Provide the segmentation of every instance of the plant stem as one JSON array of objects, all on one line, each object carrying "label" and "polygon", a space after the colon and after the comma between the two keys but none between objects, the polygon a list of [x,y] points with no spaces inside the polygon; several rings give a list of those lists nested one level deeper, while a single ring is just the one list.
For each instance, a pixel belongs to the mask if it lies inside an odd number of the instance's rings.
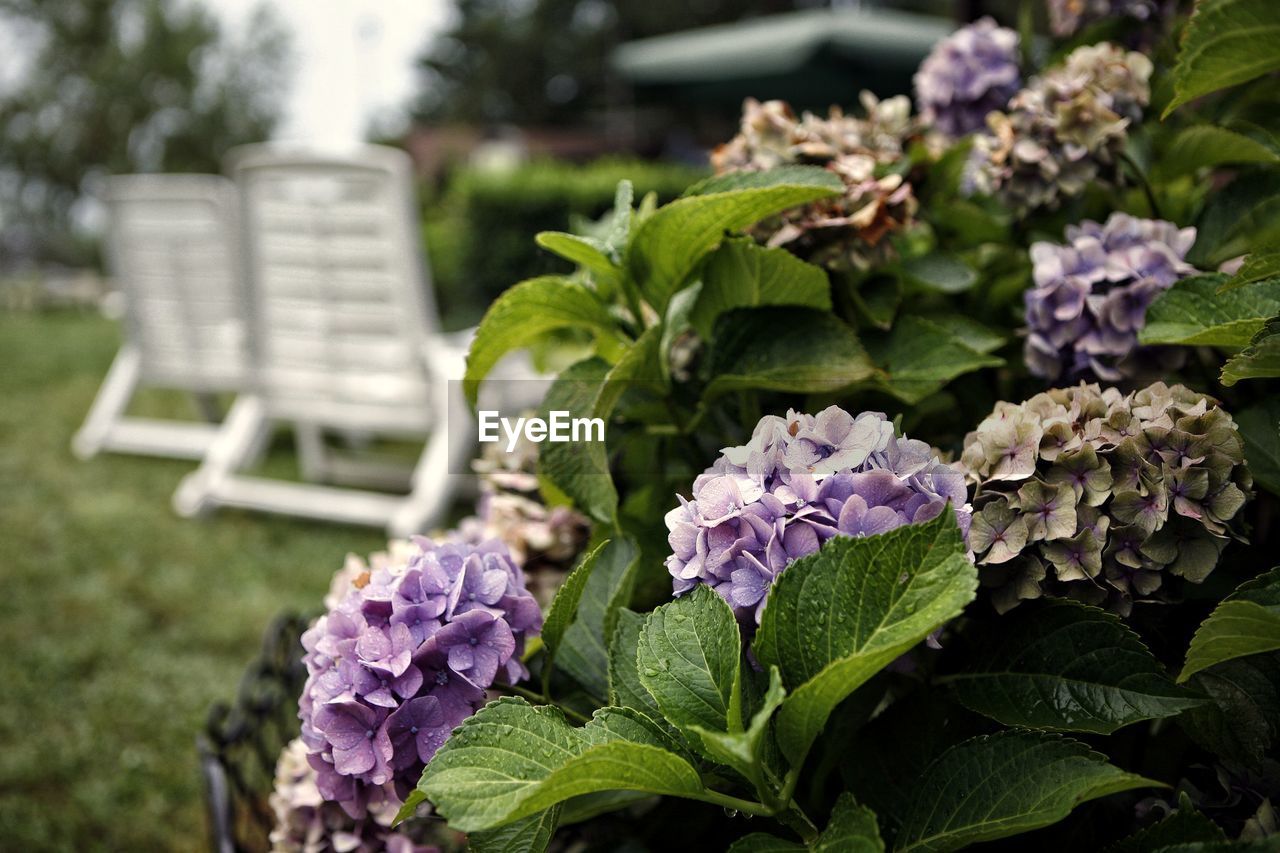
[{"label": "plant stem", "polygon": [[791,804],[785,809],[774,815],[777,820],[795,832],[807,843],[814,841],[819,835],[819,831],[809,818],[795,804]]},{"label": "plant stem", "polygon": [[712,790],[706,788],[697,798],[709,803],[715,804],[734,811],[760,816],[773,816],[773,811],[762,803],[746,800]]},{"label": "plant stem", "polygon": [[572,709],[551,700],[544,694],[515,685],[503,684],[493,684],[492,689],[521,697],[540,704],[552,705],[560,709],[570,719],[582,724],[589,722],[589,718]]},{"label": "plant stem", "polygon": [[1163,219],[1160,209],[1155,197],[1154,191],[1145,173],[1136,161],[1126,152],[1121,152],[1119,156],[1121,161],[1127,165],[1142,188],[1150,209],[1151,216],[1156,219]]}]

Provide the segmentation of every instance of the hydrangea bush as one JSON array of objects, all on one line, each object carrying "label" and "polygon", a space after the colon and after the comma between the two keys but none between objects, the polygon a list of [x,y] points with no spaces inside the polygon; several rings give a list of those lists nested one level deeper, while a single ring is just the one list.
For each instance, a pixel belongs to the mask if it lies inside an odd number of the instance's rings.
[{"label": "hydrangea bush", "polygon": [[[583,233],[547,232],[535,238],[576,270],[514,284],[485,315],[471,347],[464,386],[473,401],[490,368],[509,351],[532,346],[561,364],[543,406],[607,422],[605,441],[541,444],[536,461],[488,462],[482,511],[445,544],[422,542],[345,571],[325,616],[309,634],[303,736],[318,793],[358,815],[381,815],[394,796],[406,828],[426,825],[425,806],[478,849],[896,850],[1199,851],[1274,849],[1280,645],[1280,246],[1271,213],[1280,194],[1280,122],[1273,108],[1275,53],[1267,28],[1280,10],[1259,0],[1201,0],[1191,18],[1156,4],[1050,2],[1013,32],[984,19],[938,44],[916,73],[917,114],[901,95],[800,115],[781,102],[746,101],[739,133],[714,152],[715,173],[663,207],[620,184],[613,213]],[[508,557],[568,556],[584,538],[583,553],[541,615]]]}]

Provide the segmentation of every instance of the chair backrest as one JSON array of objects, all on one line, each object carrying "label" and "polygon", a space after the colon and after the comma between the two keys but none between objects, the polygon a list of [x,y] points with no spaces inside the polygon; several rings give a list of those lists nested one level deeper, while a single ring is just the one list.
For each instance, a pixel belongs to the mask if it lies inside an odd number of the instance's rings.
[{"label": "chair backrest", "polygon": [[130,337],[140,350],[143,377],[150,383],[194,391],[239,390],[244,383],[247,360],[238,244],[238,197],[233,183],[217,175],[119,175],[106,179],[103,195],[109,214],[107,260],[125,299],[125,319]]},{"label": "chair backrest", "polygon": [[421,244],[409,160],[401,150],[365,145],[337,156],[262,145],[237,148],[229,157],[242,200],[242,228],[252,336],[254,384],[274,417],[356,429],[418,431],[433,423],[429,378],[423,362],[423,346],[438,326]]}]

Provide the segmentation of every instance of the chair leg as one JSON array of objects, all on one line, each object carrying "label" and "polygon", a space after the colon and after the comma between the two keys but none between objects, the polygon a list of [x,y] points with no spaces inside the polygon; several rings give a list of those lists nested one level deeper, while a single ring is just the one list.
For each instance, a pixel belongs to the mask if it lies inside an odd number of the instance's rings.
[{"label": "chair leg", "polygon": [[294,425],[295,441],[300,470],[303,479],[310,482],[324,482],[330,479],[329,453],[322,430],[317,424],[299,422]]},{"label": "chair leg", "polygon": [[471,456],[476,442],[475,426],[459,382],[442,382],[438,384],[436,410],[443,415],[430,436],[413,474],[411,492],[388,523],[388,532],[393,537],[399,538],[426,532],[441,521],[448,509],[461,479],[466,475],[463,467]]},{"label": "chair leg", "polygon": [[178,514],[187,517],[199,515],[210,509],[215,500],[217,490],[223,480],[251,465],[263,451],[270,433],[270,425],[263,402],[255,395],[240,395],[234,402],[218,434],[197,470],[183,478],[173,497],[173,505]]},{"label": "chair leg", "polygon": [[91,458],[102,449],[113,427],[123,415],[138,385],[141,369],[141,354],[138,348],[130,343],[125,343],[117,353],[80,430],[75,435],[72,442],[73,453],[82,460]]}]

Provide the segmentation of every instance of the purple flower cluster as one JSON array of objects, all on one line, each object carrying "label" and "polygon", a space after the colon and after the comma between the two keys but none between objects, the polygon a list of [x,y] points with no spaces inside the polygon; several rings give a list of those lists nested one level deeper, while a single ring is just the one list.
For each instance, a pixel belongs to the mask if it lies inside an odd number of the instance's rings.
[{"label": "purple flower cluster", "polygon": [[268,800],[277,821],[269,836],[274,853],[440,853],[440,847],[422,843],[414,835],[422,833],[423,824],[399,830],[391,828],[401,803],[392,791],[381,791],[379,796],[371,797],[364,818],[352,818],[339,805],[324,798],[317,787],[315,770],[308,762],[308,749],[301,739],[295,739],[286,746],[277,762],[274,789]]},{"label": "purple flower cluster", "polygon": [[1194,270],[1183,258],[1195,240],[1195,228],[1180,228],[1166,221],[1141,219],[1115,212],[1103,225],[1090,221],[1066,228],[1067,245],[1039,242],[1031,247],[1035,287],[1025,293],[1026,315],[1030,333],[1025,346],[1025,358],[1031,372],[1053,382],[1063,375],[1071,379],[1094,377],[1115,382],[1131,374],[1139,330],[1144,326],[1146,309],[1157,295]]},{"label": "purple flower cluster", "polygon": [[1052,32],[1056,37],[1069,37],[1088,24],[1105,19],[1126,16],[1145,21],[1153,17],[1156,11],[1156,3],[1152,0],[1047,0],[1047,4]]},{"label": "purple flower cluster", "polygon": [[1012,30],[1000,27],[988,16],[939,41],[922,63],[914,78],[917,107],[926,122],[946,137],[955,139],[985,128],[987,113],[1004,109],[1010,98],[1021,88],[1021,77],[1018,66],[1018,34]]},{"label": "purple flower cluster", "polygon": [[541,631],[542,611],[526,589],[523,575],[499,541],[474,544],[459,541],[439,543],[417,536],[407,554],[393,555],[371,570],[352,574],[344,594],[303,636],[308,677],[300,702],[301,732],[324,799],[339,802],[354,818],[363,816],[371,800],[390,782],[403,798],[418,780],[423,767],[455,727],[485,702],[485,689],[496,682],[514,682],[528,675],[520,660],[527,640]]},{"label": "purple flower cluster", "polygon": [[824,542],[837,535],[867,536],[936,517],[950,499],[962,530],[967,534],[971,512],[963,474],[940,461],[925,442],[895,436],[893,425],[882,413],[866,412],[855,417],[833,405],[815,416],[789,411],[787,417],[767,416],[759,422],[748,445],[724,449],[714,464],[694,481],[691,501],[679,496],[680,505],[665,516],[672,553],[666,560],[676,596],[687,592],[700,583],[710,585],[729,602],[741,622],[758,622],[774,578],[792,561],[818,550]]}]

